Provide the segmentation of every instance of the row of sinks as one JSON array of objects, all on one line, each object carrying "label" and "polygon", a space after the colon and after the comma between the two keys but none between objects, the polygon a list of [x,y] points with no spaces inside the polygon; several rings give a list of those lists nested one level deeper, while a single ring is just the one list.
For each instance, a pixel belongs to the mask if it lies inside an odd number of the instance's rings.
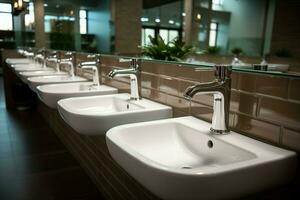
[{"label": "row of sinks", "polygon": [[247,195],[289,182],[295,176],[297,159],[294,152],[278,148],[247,137],[231,131],[229,134],[222,135],[210,134],[210,124],[190,116],[177,118],[172,118],[172,108],[146,99],[132,101],[127,93],[119,94],[117,89],[105,85],[95,86],[85,78],[79,77],[70,77],[62,72],[58,74],[50,68],[41,68],[29,62],[21,64],[21,60],[14,59],[9,61],[16,74],[36,92],[41,100],[49,107],[57,109],[64,121],[80,134],[89,135],[106,135],[107,146],[111,155],[123,169],[154,194],[163,199],[231,199]]}]

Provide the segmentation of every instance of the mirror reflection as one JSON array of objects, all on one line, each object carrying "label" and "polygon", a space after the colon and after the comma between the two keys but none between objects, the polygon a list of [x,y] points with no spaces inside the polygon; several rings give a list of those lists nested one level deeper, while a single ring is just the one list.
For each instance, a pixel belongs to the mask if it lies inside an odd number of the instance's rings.
[{"label": "mirror reflection", "polygon": [[265,73],[298,75],[300,61],[299,41],[299,33],[297,5],[299,7],[299,1],[251,0],[133,0],[128,1],[108,0],[91,0],[87,1],[81,0],[42,0],[38,1],[24,0],[22,5],[16,5],[6,0],[0,0],[0,48],[33,47],[75,51],[132,56],[139,56],[145,59],[157,59],[166,62],[182,62],[209,66],[217,63],[232,64],[234,69]]}]

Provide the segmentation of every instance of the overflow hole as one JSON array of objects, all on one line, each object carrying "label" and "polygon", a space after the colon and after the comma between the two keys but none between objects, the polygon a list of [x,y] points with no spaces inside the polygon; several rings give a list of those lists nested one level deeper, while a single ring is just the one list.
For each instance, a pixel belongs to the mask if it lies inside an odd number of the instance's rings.
[{"label": "overflow hole", "polygon": [[210,139],[207,144],[209,148],[212,148],[213,147],[213,143]]},{"label": "overflow hole", "polygon": [[192,169],[192,167],[190,166],[184,166],[180,168],[184,169]]}]

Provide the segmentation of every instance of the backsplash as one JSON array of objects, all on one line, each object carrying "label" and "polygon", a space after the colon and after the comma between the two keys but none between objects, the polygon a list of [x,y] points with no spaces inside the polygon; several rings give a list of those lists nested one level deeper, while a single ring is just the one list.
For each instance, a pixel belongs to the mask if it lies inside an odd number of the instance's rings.
[{"label": "backsplash", "polygon": [[[285,77],[272,76],[263,74],[253,74],[233,71],[232,76],[232,86],[230,108],[230,125],[231,129],[259,140],[298,151],[300,151],[300,95],[299,91],[300,85],[300,79]],[[210,81],[214,79],[213,71],[197,69],[187,66],[175,64],[167,64],[150,61],[144,61],[141,63],[142,71],[141,79],[142,89],[142,96],[173,107],[173,116],[177,117],[191,115],[207,121],[211,121],[213,100],[211,95],[197,95],[190,101],[183,98],[182,94],[187,87],[196,83]],[[114,68],[128,68],[130,63],[119,63],[117,57],[111,56],[102,56],[101,63],[102,83],[119,88],[121,92],[129,92],[129,78],[120,78],[110,79],[105,76]]]}]

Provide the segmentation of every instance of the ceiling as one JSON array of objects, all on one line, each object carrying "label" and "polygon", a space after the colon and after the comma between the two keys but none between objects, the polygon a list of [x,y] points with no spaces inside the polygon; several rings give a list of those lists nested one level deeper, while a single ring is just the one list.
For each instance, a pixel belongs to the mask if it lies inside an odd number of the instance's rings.
[{"label": "ceiling", "polygon": [[143,0],[143,8],[146,9],[157,7],[162,5],[174,2],[180,1],[182,0]]}]

